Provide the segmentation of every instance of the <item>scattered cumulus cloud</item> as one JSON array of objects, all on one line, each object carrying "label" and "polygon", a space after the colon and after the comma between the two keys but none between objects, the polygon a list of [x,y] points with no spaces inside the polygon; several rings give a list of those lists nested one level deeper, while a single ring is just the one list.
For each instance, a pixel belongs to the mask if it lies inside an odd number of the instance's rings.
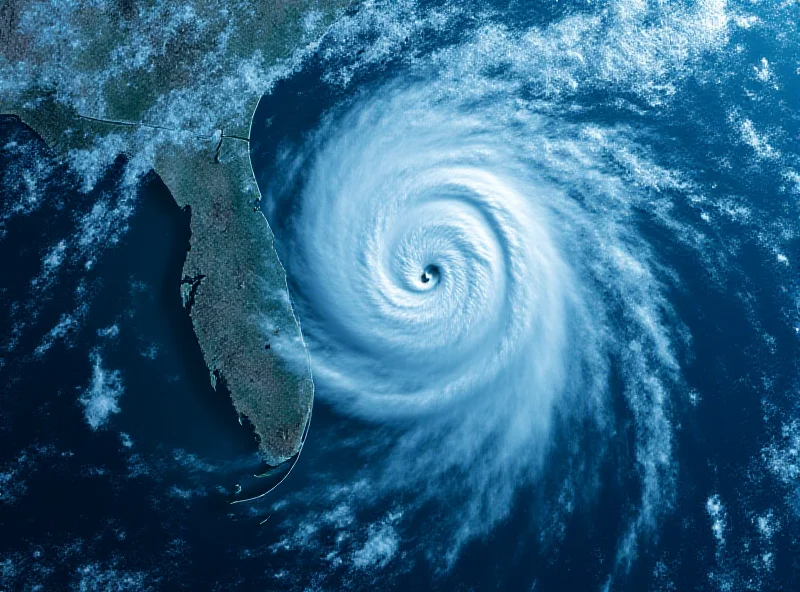
[{"label": "scattered cumulus cloud", "polygon": [[120,371],[112,371],[104,368],[101,355],[95,350],[89,355],[92,363],[92,378],[89,386],[80,398],[80,402],[84,407],[85,418],[92,430],[97,430],[105,427],[111,415],[121,412],[118,401],[124,390]]}]

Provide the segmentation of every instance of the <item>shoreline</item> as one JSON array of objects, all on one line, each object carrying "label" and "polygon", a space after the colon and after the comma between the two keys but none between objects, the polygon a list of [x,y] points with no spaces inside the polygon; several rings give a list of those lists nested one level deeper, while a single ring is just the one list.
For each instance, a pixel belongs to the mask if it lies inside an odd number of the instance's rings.
[{"label": "shoreline", "polygon": [[[271,229],[258,206],[261,198],[250,159],[248,138],[226,136],[220,129],[202,141],[176,143],[160,145],[151,168],[167,186],[177,205],[190,212],[190,246],[186,254],[181,278],[175,278],[184,306],[191,319],[213,386],[224,380],[237,413],[248,418],[256,434],[264,462],[274,467],[298,455],[310,421],[314,389],[309,362],[302,371],[283,362],[280,348],[294,343],[309,360],[298,322],[292,309],[284,270],[275,251]],[[71,113],[48,101],[33,110],[0,104],[0,113],[16,117],[65,160],[71,151],[85,149],[97,137],[113,134],[126,135],[152,126],[129,122],[125,124]],[[271,344],[271,332],[282,338]],[[253,115],[259,100],[253,100]]]}]

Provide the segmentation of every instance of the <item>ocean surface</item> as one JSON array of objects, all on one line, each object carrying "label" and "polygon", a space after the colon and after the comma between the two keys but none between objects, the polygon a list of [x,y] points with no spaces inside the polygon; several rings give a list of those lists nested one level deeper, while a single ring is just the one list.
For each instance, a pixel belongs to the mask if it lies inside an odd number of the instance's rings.
[{"label": "ocean surface", "polygon": [[188,218],[153,172],[132,178],[123,156],[90,181],[78,162],[60,163],[37,136],[11,117],[0,122],[0,590],[163,590],[800,590],[800,275],[800,116],[800,5],[796,2],[415,2],[355,3],[289,67],[276,68],[252,122],[252,163],[311,357],[317,392],[310,432],[293,472],[274,492],[252,503],[229,503],[269,487],[251,476],[261,467],[251,429],[240,424],[224,388],[214,392],[178,290],[189,237]]}]

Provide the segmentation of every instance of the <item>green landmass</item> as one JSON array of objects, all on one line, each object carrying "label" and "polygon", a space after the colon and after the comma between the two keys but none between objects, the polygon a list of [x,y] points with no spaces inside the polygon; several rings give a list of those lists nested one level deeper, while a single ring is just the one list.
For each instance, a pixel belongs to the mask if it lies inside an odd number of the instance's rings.
[{"label": "green landmass", "polygon": [[152,169],[161,177],[179,205],[191,211],[191,239],[182,277],[174,280],[192,320],[214,386],[224,380],[236,410],[252,422],[264,461],[275,466],[299,453],[311,414],[314,391],[307,354],[287,289],[285,273],[274,248],[272,232],[258,206],[260,197],[249,159],[250,123],[259,99],[283,69],[289,72],[347,3],[342,0],[247,1],[225,2],[210,0],[171,2],[148,0],[82,1],[67,3],[57,1],[7,0],[0,2],[0,113],[15,115],[39,134],[57,153],[81,171],[109,165],[121,152],[143,173]]}]

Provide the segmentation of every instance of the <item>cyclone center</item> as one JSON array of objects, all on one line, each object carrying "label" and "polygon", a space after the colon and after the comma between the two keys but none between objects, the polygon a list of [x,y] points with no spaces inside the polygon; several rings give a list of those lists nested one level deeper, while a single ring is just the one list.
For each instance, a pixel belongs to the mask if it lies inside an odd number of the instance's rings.
[{"label": "cyclone center", "polygon": [[440,274],[438,266],[433,264],[429,264],[424,268],[420,277],[420,281],[425,284],[438,281],[439,275]]}]

